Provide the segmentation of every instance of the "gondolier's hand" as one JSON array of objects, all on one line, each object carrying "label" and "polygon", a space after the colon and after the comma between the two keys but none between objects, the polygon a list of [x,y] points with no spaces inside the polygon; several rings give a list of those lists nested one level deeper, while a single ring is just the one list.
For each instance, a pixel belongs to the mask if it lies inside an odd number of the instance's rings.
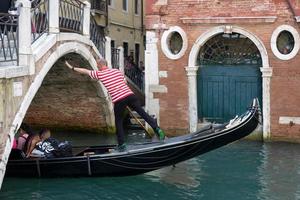
[{"label": "gondolier's hand", "polygon": [[74,67],[66,61],[65,62],[66,66],[71,69],[74,70]]}]

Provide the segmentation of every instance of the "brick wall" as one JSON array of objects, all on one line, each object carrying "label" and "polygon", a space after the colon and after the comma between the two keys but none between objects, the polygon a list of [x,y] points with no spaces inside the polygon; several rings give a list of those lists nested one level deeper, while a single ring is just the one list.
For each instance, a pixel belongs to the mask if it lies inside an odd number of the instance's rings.
[{"label": "brick wall", "polygon": [[300,59],[299,52],[293,59],[286,61],[278,59],[272,52],[270,42],[273,31],[280,25],[287,24],[292,26],[300,33],[300,25],[296,21],[288,1],[282,0],[228,0],[224,1],[216,0],[168,0],[168,5],[158,5],[153,3],[151,7],[148,11],[146,18],[146,26],[147,30],[155,31],[159,39],[160,39],[164,30],[155,29],[153,25],[159,23],[164,24],[168,27],[176,25],[181,27],[186,33],[188,37],[188,48],[184,56],[177,60],[170,60],[161,52],[160,41],[158,42],[159,58],[159,70],[168,72],[168,78],[160,78],[160,84],[166,85],[168,89],[168,93],[164,94],[154,94],[160,101],[160,113],[161,123],[163,127],[173,129],[188,129],[188,89],[186,73],[184,67],[188,66],[188,57],[192,47],[198,37],[207,30],[217,26],[224,25],[215,21],[208,23],[183,23],[181,18],[186,17],[202,18],[209,17],[247,17],[276,16],[277,18],[274,23],[266,22],[254,22],[245,19],[227,24],[240,27],[256,35],[263,43],[267,51],[270,65],[273,69],[273,75],[271,79],[271,84],[270,99],[271,103],[270,107],[271,111],[271,131],[272,139],[277,140],[300,140],[300,125],[285,125],[279,124],[279,117],[283,116],[300,117]]},{"label": "brick wall", "polygon": [[[108,106],[105,100],[99,92],[101,89],[96,82],[91,80],[89,77],[73,72],[64,65],[64,58],[62,58],[54,65],[46,76],[42,84],[32,102],[26,114],[24,121],[32,126],[40,128],[44,127],[44,128],[68,130],[85,131],[97,131],[99,132],[108,130],[106,119],[107,115],[104,108]],[[88,64],[81,59],[79,55],[73,54],[65,56],[71,58],[73,63],[78,66],[84,66],[88,67]]]}]

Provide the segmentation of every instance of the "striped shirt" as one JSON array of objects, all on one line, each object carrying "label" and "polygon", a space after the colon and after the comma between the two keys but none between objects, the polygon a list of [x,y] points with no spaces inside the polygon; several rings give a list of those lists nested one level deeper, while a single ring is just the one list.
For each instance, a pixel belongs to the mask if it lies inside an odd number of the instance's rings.
[{"label": "striped shirt", "polygon": [[128,86],[125,81],[125,79],[122,73],[117,69],[112,69],[106,68],[104,69],[99,71],[99,70],[90,72],[90,77],[101,81],[108,91],[108,92],[112,99],[113,104],[114,103],[125,98],[126,97],[131,95],[134,94]]}]

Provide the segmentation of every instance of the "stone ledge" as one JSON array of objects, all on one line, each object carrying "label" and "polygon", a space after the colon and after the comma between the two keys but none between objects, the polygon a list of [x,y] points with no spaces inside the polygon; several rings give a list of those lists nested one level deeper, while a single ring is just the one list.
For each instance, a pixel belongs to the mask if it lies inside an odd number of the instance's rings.
[{"label": "stone ledge", "polygon": [[6,66],[8,67],[4,67],[0,69],[0,78],[11,78],[24,76],[29,75],[29,67],[27,66]]},{"label": "stone ledge", "polygon": [[280,117],[279,118],[279,124],[295,124],[300,125],[300,117],[294,117],[282,116]]},{"label": "stone ledge", "polygon": [[166,86],[164,85],[149,85],[149,91],[153,93],[167,93],[168,91]]},{"label": "stone ledge", "polygon": [[259,17],[253,16],[249,16],[251,17],[186,17],[180,18],[183,24],[223,24],[242,23],[273,23],[278,18],[275,16],[257,16]]}]

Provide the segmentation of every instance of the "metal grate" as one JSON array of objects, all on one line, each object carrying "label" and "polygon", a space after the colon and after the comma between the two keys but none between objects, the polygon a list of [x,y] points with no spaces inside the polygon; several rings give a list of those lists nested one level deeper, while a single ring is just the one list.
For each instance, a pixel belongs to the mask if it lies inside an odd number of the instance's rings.
[{"label": "metal grate", "polygon": [[38,39],[42,34],[48,32],[49,20],[48,21],[49,15],[49,1],[47,0],[34,0],[33,2],[32,0],[31,17],[31,21],[32,39],[32,43]]},{"label": "metal grate", "polygon": [[90,39],[92,40],[96,47],[99,51],[101,55],[105,58],[105,41],[106,41],[104,32],[104,28],[100,26],[98,26],[93,16],[91,14],[90,23]]},{"label": "metal grate", "polygon": [[127,59],[129,58],[124,58],[124,62],[125,66],[124,67],[125,75],[133,82],[135,86],[143,92],[144,92],[144,72],[137,67],[139,66],[136,66]]},{"label": "metal grate", "polygon": [[18,35],[18,15],[13,15],[5,13],[0,13],[0,62],[14,61],[18,61],[18,39],[17,41]]},{"label": "metal grate", "polygon": [[100,14],[107,16],[107,4],[106,0],[91,0],[91,9],[97,13]]},{"label": "metal grate", "polygon": [[111,48],[111,58],[112,68],[120,69],[119,68],[119,56],[120,50],[116,48]]},{"label": "metal grate", "polygon": [[214,37],[205,43],[203,47],[202,47],[198,56],[198,63],[201,65],[219,64],[224,65],[239,65],[243,64],[250,65],[254,65],[261,64],[261,59],[260,52],[252,41],[246,37],[242,35],[237,33],[231,34],[221,34]]},{"label": "metal grate", "polygon": [[83,9],[84,5],[81,1],[77,0],[60,0],[59,17],[59,21],[60,31],[63,32],[73,32],[82,33],[82,31]]}]

